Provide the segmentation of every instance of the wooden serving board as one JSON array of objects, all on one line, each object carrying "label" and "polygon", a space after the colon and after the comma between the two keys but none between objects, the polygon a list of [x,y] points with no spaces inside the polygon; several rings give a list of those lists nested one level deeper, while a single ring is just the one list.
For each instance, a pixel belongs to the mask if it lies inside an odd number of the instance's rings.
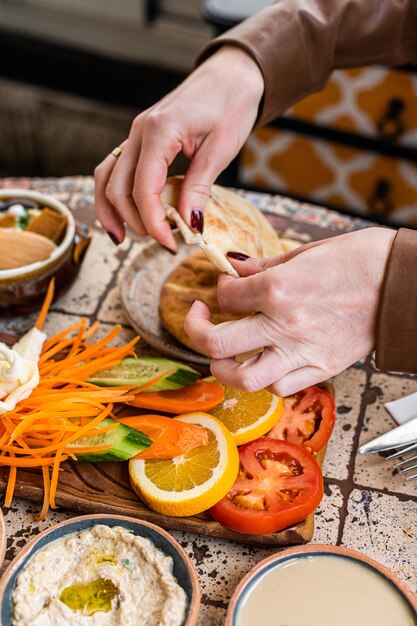
[{"label": "wooden serving board", "polygon": [[[165,516],[153,511],[140,501],[130,485],[127,462],[107,462],[95,463],[66,461],[62,466],[56,500],[58,506],[69,510],[88,514],[97,513],[126,515],[154,523],[166,529],[184,531],[257,545],[281,547],[307,543],[312,539],[314,530],[314,515],[311,515],[296,525],[276,533],[261,535],[247,535],[231,531],[212,519],[208,512],[190,517],[173,517]],[[36,469],[19,469],[17,475],[15,496],[41,503],[43,499],[43,484],[41,472]],[[8,478],[8,468],[0,468],[0,492],[5,492]],[[0,334],[0,341],[11,344],[18,338]],[[322,464],[324,451],[318,455],[318,461]],[[325,385],[328,392],[333,393],[333,386]]]},{"label": "wooden serving board", "polygon": [[[127,462],[77,463],[67,461],[62,466],[56,500],[59,506],[69,510],[85,513],[123,514],[157,524],[166,529],[192,532],[201,535],[207,535],[254,544],[281,546],[294,545],[309,542],[313,535],[314,524],[313,515],[293,527],[277,533],[268,535],[244,535],[231,531],[216,522],[206,513],[197,516],[181,518],[164,516],[151,510],[140,501],[130,486]],[[15,496],[41,503],[43,496],[43,486],[41,473],[34,470],[19,470],[15,492]],[[7,481],[8,469],[0,468],[0,490],[5,492]]]}]

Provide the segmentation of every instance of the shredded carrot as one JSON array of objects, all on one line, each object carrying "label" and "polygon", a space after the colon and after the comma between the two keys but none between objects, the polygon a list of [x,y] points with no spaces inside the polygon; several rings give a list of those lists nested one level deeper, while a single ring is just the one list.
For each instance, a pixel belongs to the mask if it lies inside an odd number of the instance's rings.
[{"label": "shredded carrot", "polygon": [[53,457],[41,458],[17,458],[0,456],[0,466],[21,467],[41,467],[47,465],[53,465],[54,459]]},{"label": "shredded carrot", "polygon": [[[14,492],[16,482],[17,472],[17,467],[10,467],[6,493],[5,496],[5,505],[8,509],[11,504]],[[13,457],[14,455],[12,452],[11,456]]]},{"label": "shredded carrot", "polygon": [[85,331],[86,319],[84,316],[81,320],[81,322],[80,327],[77,335],[69,352],[68,357],[72,357],[73,355],[77,354],[82,342],[84,333]]},{"label": "shredded carrot", "polygon": [[[137,337],[124,346],[108,347],[109,343],[115,339],[122,327],[117,326],[96,342],[85,343],[99,327],[98,321],[90,325],[84,317],[80,322],[69,327],[46,340],[38,364],[40,378],[39,383],[28,398],[22,399],[13,410],[0,416],[0,467],[10,467],[6,493],[6,506],[10,506],[15,488],[19,468],[38,468],[42,471],[44,494],[42,508],[36,519],[41,520],[46,516],[49,506],[54,509],[62,463],[70,458],[76,460],[77,453],[105,452],[110,446],[77,447],[78,438],[110,432],[117,424],[101,425],[106,418],[113,416],[114,403],[127,403],[133,400],[138,390],[133,394],[131,386],[120,386],[105,389],[86,380],[99,370],[118,365],[122,359],[135,354],[133,348],[139,338]],[[51,281],[36,324],[38,330],[43,327],[53,297],[54,287]]]},{"label": "shredded carrot", "polygon": [[[55,501],[59,475],[60,466],[62,455],[62,450],[58,450],[57,454],[56,454],[53,466],[50,485],[49,504],[52,509],[56,509],[56,505]],[[45,469],[49,472],[48,468]]]},{"label": "shredded carrot", "polygon": [[50,280],[44,301],[38,318],[36,322],[35,327],[39,330],[41,330],[43,326],[48,312],[54,296],[55,288],[55,281],[54,277]]},{"label": "shredded carrot", "polygon": [[97,319],[85,332],[83,336],[83,338],[84,340],[88,338],[93,335],[100,326],[100,323]]},{"label": "shredded carrot", "polygon": [[46,516],[50,503],[50,481],[49,468],[43,465],[42,470],[44,489],[44,495],[42,508],[39,514],[34,516],[35,521],[39,521],[43,520]]},{"label": "shredded carrot", "polygon": [[49,338],[45,341],[43,349],[44,354],[48,349],[54,345],[64,337],[71,334],[73,331],[78,329],[81,323],[81,321],[61,331],[55,335]]}]

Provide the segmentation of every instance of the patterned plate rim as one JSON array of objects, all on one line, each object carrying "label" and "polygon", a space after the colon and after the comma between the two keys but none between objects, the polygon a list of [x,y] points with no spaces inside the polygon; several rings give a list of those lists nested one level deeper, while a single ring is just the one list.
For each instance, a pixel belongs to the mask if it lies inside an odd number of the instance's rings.
[{"label": "patterned plate rim", "polygon": [[[191,350],[181,344],[167,331],[163,328],[159,312],[159,295],[168,275],[189,256],[196,252],[196,247],[187,245],[180,238],[180,234],[175,234],[178,244],[178,253],[174,256],[159,244],[154,242],[147,246],[135,256],[123,274],[123,277],[119,284],[121,299],[124,312],[129,322],[137,333],[152,347],[168,356],[199,365],[209,366],[210,359]],[[156,261],[162,261],[163,266],[167,269],[166,273],[155,272],[153,278],[153,289],[151,298],[152,308],[152,315],[156,321],[159,330],[155,331],[148,325],[138,318],[134,295],[137,291],[140,283],[147,279],[154,268]]]}]

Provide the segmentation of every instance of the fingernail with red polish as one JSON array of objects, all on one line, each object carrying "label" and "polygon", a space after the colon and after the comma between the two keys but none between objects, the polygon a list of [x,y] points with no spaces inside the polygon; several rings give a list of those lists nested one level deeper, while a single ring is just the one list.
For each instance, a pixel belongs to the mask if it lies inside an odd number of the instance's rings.
[{"label": "fingernail with red polish", "polygon": [[108,231],[107,232],[107,233],[112,242],[117,246],[121,243],[120,242],[118,239],[112,232]]},{"label": "fingernail with red polish", "polygon": [[191,213],[191,228],[195,231],[199,232],[201,234],[203,233],[204,227],[204,217],[202,211],[198,209],[193,209]]},{"label": "fingernail with red polish", "polygon": [[250,258],[249,256],[240,252],[231,251],[227,252],[227,257],[240,261],[244,261]]}]

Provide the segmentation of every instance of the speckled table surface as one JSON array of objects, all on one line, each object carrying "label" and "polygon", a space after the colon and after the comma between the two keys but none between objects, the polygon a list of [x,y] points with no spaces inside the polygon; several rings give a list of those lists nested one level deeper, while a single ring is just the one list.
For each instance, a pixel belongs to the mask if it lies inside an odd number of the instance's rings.
[{"label": "speckled table surface", "polygon": [[[370,356],[366,361],[347,370],[335,378],[337,419],[324,464],[325,496],[316,514],[314,543],[340,544],[361,551],[395,571],[414,592],[417,588],[417,482],[406,483],[401,476],[392,472],[389,463],[380,457],[357,455],[359,445],[396,426],[382,404],[417,390],[417,377],[390,375],[377,371]],[[132,333],[122,311],[117,285],[123,270],[148,241],[129,238],[117,249],[96,223],[96,232],[79,276],[70,290],[55,303],[48,318],[46,330],[52,332],[69,325],[82,315],[102,321],[104,329],[116,322],[122,324],[121,341],[130,338]],[[273,551],[179,532],[172,532],[176,539],[182,544],[196,566],[202,588],[202,604],[199,626],[220,626],[224,621],[227,604],[236,585],[248,570]],[[306,241],[367,226],[365,222],[275,196],[246,194],[260,208],[268,212],[274,225],[288,236],[297,236]],[[29,187],[54,194],[71,208],[80,221],[93,225],[93,179],[81,178],[0,180],[0,187]],[[50,512],[45,522],[35,523],[32,515],[37,506],[21,500],[15,500],[9,510],[4,510],[7,532],[6,565],[30,538],[54,523],[70,518],[74,514],[61,510]],[[0,320],[0,332],[22,333],[32,325],[35,316],[24,316]],[[144,343],[141,350],[148,351]]]}]

